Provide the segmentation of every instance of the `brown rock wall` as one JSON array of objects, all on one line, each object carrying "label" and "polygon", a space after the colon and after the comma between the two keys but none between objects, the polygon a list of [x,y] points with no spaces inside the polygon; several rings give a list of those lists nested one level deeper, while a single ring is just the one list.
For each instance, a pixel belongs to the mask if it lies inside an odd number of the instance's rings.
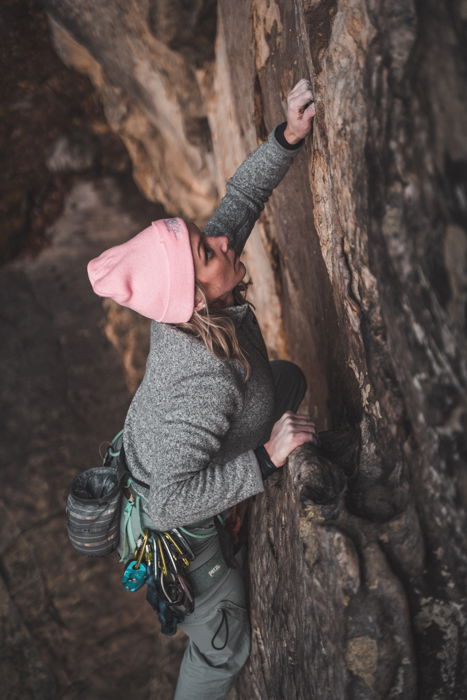
[{"label": "brown rock wall", "polygon": [[[216,200],[210,134],[198,80],[205,79],[210,63],[213,43],[206,40],[215,31],[215,13],[208,11],[213,2],[197,3],[198,10],[204,10],[207,17],[204,22],[202,11],[193,16],[193,27],[187,24],[183,13],[176,19],[185,33],[185,41],[191,35],[192,52],[179,52],[169,47],[178,45],[173,37],[174,31],[168,27],[174,7],[168,3],[132,2],[94,3],[90,1],[70,2],[47,0],[45,5],[52,19],[51,24],[55,46],[66,63],[89,75],[101,96],[109,123],[121,136],[132,158],[135,180],[148,198],[188,217],[204,219],[212,212]],[[205,32],[204,41],[197,42],[198,31]]]},{"label": "brown rock wall", "polygon": [[321,455],[298,455],[253,503],[250,516],[250,576],[253,652],[237,688],[237,697],[260,698],[460,698],[465,696],[466,610],[465,347],[466,229],[465,4],[414,3],[409,0],[262,0],[218,1],[215,53],[202,40],[196,60],[197,33],[214,5],[197,2],[185,18],[183,35],[177,38],[167,2],[92,4],[87,1],[45,0],[55,24],[56,44],[68,62],[89,73],[102,94],[111,125],[122,135],[133,160],[136,178],[149,197],[160,199],[170,211],[203,221],[233,170],[282,118],[286,93],[303,74],[312,78],[317,104],[314,132],[262,216],[244,254],[254,282],[253,294],[272,356],[290,357],[304,369],[310,387],[304,405],[323,429],[359,425],[359,443],[346,461],[328,444],[326,455],[346,477],[346,489],[323,503],[312,502],[309,479],[329,481],[329,468]]}]

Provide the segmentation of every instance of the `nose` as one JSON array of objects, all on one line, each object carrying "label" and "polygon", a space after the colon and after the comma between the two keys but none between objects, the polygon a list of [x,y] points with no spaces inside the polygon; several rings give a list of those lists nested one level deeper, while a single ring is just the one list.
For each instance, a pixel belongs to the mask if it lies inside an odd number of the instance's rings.
[{"label": "nose", "polygon": [[228,238],[225,234],[224,236],[220,236],[218,237],[219,241],[220,249],[221,247],[222,252],[226,253],[230,247],[230,243]]}]

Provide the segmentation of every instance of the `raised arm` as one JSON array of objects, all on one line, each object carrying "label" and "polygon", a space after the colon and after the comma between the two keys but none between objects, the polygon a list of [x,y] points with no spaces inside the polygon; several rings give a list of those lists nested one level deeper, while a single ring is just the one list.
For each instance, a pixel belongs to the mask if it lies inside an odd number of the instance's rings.
[{"label": "raised arm", "polygon": [[205,227],[204,234],[208,236],[227,235],[234,250],[240,255],[255,223],[274,189],[285,175],[306,136],[311,130],[315,108],[310,85],[307,80],[301,80],[287,96],[287,121],[279,125],[270,134],[267,141],[250,154],[227,183],[225,195],[216,211]]}]

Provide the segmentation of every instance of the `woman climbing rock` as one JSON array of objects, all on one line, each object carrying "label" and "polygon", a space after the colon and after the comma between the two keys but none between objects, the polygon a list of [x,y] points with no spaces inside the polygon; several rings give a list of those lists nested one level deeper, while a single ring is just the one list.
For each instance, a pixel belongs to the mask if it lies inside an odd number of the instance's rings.
[{"label": "woman climbing rock", "polygon": [[[131,403],[124,426],[122,455],[132,479],[126,494],[132,515],[122,528],[120,551],[123,558],[131,553],[132,538],[146,537],[137,544],[156,574],[148,579],[148,600],[157,611],[164,631],[173,632],[178,623],[190,639],[181,664],[175,696],[176,700],[219,700],[225,697],[249,655],[250,633],[242,568],[242,549],[236,552],[224,521],[233,522],[232,513],[242,501],[263,491],[263,480],[286,462],[290,453],[299,445],[316,439],[315,426],[308,416],[295,414],[307,388],[300,368],[287,361],[269,362],[261,332],[246,296],[245,267],[239,257],[254,224],[272,192],[284,176],[310,130],[315,110],[309,82],[302,79],[287,96],[287,117],[245,161],[228,182],[226,195],[203,231],[179,218],[158,220],[124,244],[109,249],[89,263],[88,272],[94,291],[152,319],[150,348],[145,375]],[[176,562],[184,561],[184,575],[177,573]],[[137,522],[133,517],[135,502],[141,504]]]}]

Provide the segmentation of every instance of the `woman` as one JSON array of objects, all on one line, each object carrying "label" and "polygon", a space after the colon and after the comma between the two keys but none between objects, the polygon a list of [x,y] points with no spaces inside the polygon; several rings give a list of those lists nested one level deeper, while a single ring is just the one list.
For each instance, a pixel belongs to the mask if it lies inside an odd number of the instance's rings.
[{"label": "woman", "polygon": [[90,262],[88,272],[94,291],[133,309],[152,319],[150,349],[144,378],[133,399],[125,421],[123,441],[127,465],[134,478],[149,485],[149,491],[136,483],[133,488],[143,501],[143,526],[162,531],[183,526],[195,555],[188,575],[195,594],[195,607],[181,625],[190,639],[181,664],[175,700],[217,700],[225,697],[249,654],[249,626],[239,552],[234,562],[222,549],[215,518],[263,490],[263,479],[282,466],[295,447],[316,438],[315,427],[308,417],[295,414],[306,388],[300,368],[288,362],[269,362],[262,336],[249,303],[245,301],[245,265],[238,259],[250,232],[273,189],[280,182],[310,130],[315,111],[309,81],[301,80],[288,95],[287,122],[278,126],[258,149],[247,158],[227,184],[227,193],[203,233],[194,224],[178,219],[159,220],[123,245],[112,248]]}]

